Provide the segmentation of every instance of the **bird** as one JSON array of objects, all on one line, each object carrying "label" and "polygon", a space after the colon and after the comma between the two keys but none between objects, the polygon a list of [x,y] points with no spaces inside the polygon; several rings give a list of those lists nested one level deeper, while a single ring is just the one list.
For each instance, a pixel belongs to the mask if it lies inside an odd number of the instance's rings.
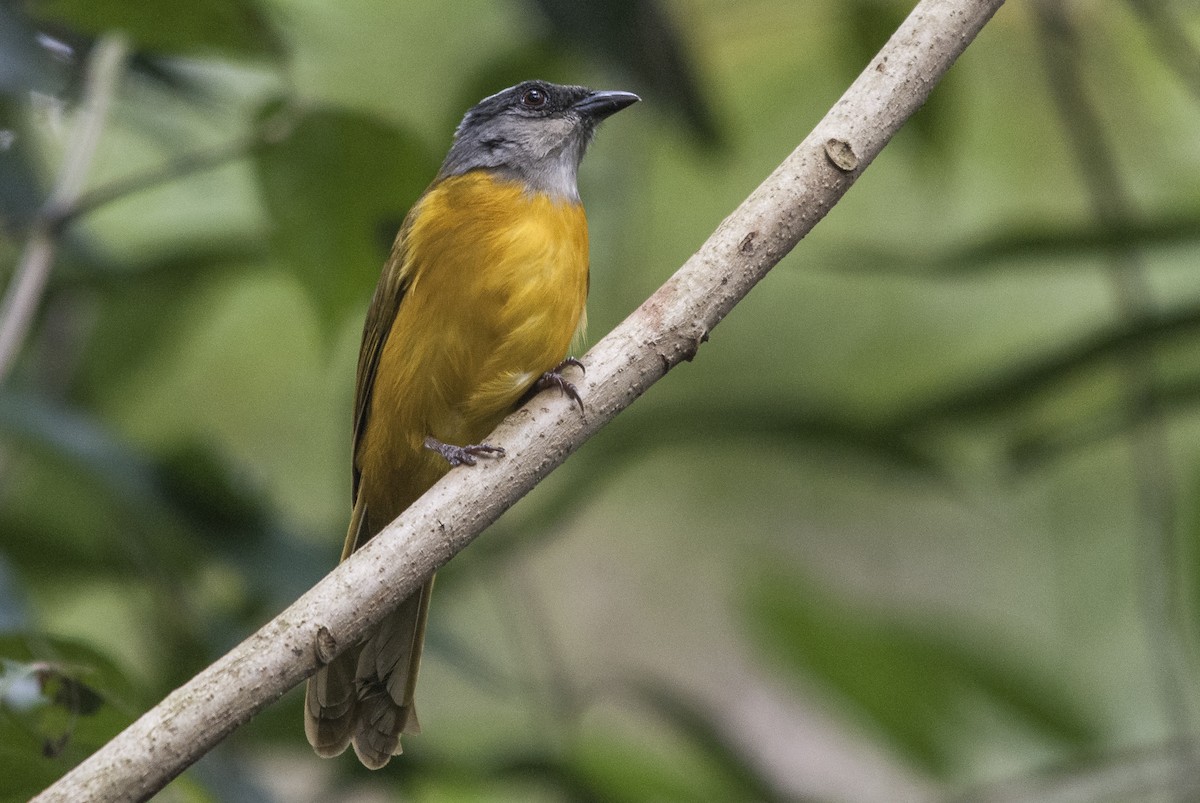
[{"label": "bird", "polygon": [[[343,561],[398,516],[449,470],[482,457],[503,457],[503,448],[482,441],[519,402],[544,389],[557,388],[583,407],[583,401],[563,371],[582,364],[567,353],[585,327],[589,274],[589,232],[577,185],[578,169],[600,121],[640,100],[636,94],[530,80],[485,97],[465,113],[438,173],[404,218],[367,310],[357,368],[353,423],[352,510],[341,557]],[[306,738],[319,756],[336,757],[352,745],[362,765],[377,770],[402,751],[400,736],[420,732],[414,697],[433,582],[432,576],[362,641],[331,661],[307,681],[304,719]]]}]

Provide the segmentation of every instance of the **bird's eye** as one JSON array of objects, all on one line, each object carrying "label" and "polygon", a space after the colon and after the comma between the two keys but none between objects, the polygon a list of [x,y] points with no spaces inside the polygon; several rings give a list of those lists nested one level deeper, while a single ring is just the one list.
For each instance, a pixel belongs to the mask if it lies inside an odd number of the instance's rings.
[{"label": "bird's eye", "polygon": [[520,99],[523,106],[529,109],[540,109],[545,106],[547,99],[547,93],[541,88],[534,87],[526,90]]}]

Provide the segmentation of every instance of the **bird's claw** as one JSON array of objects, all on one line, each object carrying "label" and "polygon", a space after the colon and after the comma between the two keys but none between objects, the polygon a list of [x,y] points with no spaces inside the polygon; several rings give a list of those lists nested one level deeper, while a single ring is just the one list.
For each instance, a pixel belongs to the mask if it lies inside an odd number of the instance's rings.
[{"label": "bird's claw", "polygon": [[579,407],[581,414],[585,412],[584,403],[576,387],[562,375],[562,371],[569,366],[573,366],[586,374],[586,369],[582,362],[573,357],[567,357],[560,364],[550,371],[545,372],[534,385],[531,395],[535,394],[552,387],[556,387],[567,397],[576,403]]},{"label": "bird's claw", "polygon": [[502,457],[506,454],[504,448],[484,443],[460,446],[451,444],[446,444],[430,436],[424,440],[424,447],[441,455],[453,467],[464,465],[472,466],[476,464],[476,457]]}]

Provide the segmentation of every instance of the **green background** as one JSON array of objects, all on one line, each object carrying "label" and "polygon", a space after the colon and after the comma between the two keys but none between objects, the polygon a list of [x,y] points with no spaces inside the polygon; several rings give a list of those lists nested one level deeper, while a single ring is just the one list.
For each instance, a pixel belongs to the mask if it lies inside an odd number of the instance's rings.
[{"label": "green background", "polygon": [[[697,356],[652,389],[440,574],[419,694],[423,731],[385,771],[367,774],[351,757],[317,760],[303,739],[299,693],[281,699],[169,787],[162,800],[925,800],[1184,799],[1197,721],[1197,481],[1200,198],[1200,17],[1190,4],[1044,2],[1003,7],[920,111],[823,223],[719,326]],[[30,336],[0,396],[0,800],[24,800],[295,599],[336,562],[348,513],[350,408],[362,316],[396,226],[439,165],[461,112],[481,97],[529,76],[639,92],[645,101],[602,125],[579,179],[592,231],[591,343],[660,285],[823,116],[909,10],[909,2],[767,0],[398,2],[31,0],[0,4],[1,262],[6,286],[75,127],[88,47],[105,31],[124,30],[133,45],[86,186],[109,195],[71,221]]]}]

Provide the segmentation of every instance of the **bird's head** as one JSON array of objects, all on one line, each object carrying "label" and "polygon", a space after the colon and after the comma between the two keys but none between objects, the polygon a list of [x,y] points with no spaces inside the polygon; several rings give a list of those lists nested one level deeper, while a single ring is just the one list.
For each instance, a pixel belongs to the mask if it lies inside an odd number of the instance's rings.
[{"label": "bird's head", "polygon": [[559,85],[542,81],[526,81],[484,99],[469,110],[456,130],[455,141],[439,173],[440,179],[478,169],[492,170],[526,182],[530,189],[578,200],[576,181],[577,170],[598,123],[609,116],[639,100],[636,94],[620,91],[595,91],[579,86]]}]

